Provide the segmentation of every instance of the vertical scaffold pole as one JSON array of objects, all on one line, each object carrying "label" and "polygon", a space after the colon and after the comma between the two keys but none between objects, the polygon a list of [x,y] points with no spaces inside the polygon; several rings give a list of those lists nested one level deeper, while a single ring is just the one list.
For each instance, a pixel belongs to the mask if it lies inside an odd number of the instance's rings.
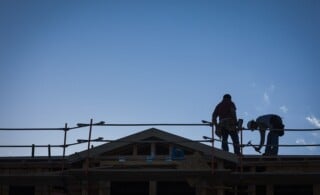
[{"label": "vertical scaffold pole", "polygon": [[66,147],[67,135],[68,127],[67,123],[65,123],[64,132],[64,136],[63,151],[63,160],[62,167],[62,171],[64,171],[66,159],[65,161],[65,158],[66,149],[67,145]]},{"label": "vertical scaffold pole", "polygon": [[35,144],[32,144],[32,150],[31,155],[33,159],[35,155]]},{"label": "vertical scaffold pole", "polygon": [[241,127],[240,132],[240,154],[241,152],[240,159],[240,171],[242,174],[243,170],[243,131]]},{"label": "vertical scaffold pole", "polygon": [[48,158],[51,158],[51,146],[52,145],[48,144]]},{"label": "vertical scaffold pole", "polygon": [[90,190],[89,175],[89,170],[90,158],[89,160],[90,156],[90,150],[91,136],[93,123],[93,119],[91,119],[90,122],[89,130],[88,143],[87,152],[86,167],[86,171],[85,173],[87,177],[87,195],[90,195]]},{"label": "vertical scaffold pole", "polygon": [[63,152],[63,159],[65,159],[66,147],[67,132],[68,128],[67,127],[67,123],[65,123],[64,132],[64,137]]},{"label": "vertical scaffold pole", "polygon": [[87,154],[87,158],[86,162],[87,160],[86,164],[87,162],[86,169],[86,174],[88,174],[89,166],[90,149],[91,137],[93,123],[93,119],[90,120],[89,133],[88,139]]},{"label": "vertical scaffold pole", "polygon": [[211,123],[212,127],[211,129],[212,137],[211,135],[212,139],[212,153],[211,151],[212,155],[211,153],[212,157],[211,159],[212,163],[211,161],[212,174],[214,174],[214,138],[215,140],[214,135],[214,125],[215,124]]}]

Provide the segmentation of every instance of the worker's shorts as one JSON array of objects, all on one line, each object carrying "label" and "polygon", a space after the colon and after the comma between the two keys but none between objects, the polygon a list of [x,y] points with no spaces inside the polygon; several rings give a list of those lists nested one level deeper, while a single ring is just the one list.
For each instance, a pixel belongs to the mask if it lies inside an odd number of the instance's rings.
[{"label": "worker's shorts", "polygon": [[229,118],[225,119],[223,119],[219,121],[219,123],[216,128],[216,133],[220,138],[222,134],[222,131],[235,131],[237,130],[236,125],[236,120]]}]

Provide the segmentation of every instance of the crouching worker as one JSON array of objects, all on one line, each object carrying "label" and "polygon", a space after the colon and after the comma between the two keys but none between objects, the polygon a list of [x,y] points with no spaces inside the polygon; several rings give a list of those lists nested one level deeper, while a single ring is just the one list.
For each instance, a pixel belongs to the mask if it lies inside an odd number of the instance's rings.
[{"label": "crouching worker", "polygon": [[260,145],[257,147],[255,147],[256,151],[260,152],[260,150],[264,144],[265,140],[265,133],[267,129],[269,129],[269,133],[268,133],[266,146],[264,155],[270,156],[278,154],[279,136],[283,136],[284,134],[284,127],[285,127],[280,116],[273,114],[267,114],[269,115],[264,115],[259,117],[255,120],[256,121],[252,120],[247,123],[247,128],[253,131],[254,130],[258,129],[260,133]]},{"label": "crouching worker", "polygon": [[[228,136],[230,135],[233,142],[234,152],[235,154],[240,155],[240,147],[237,126],[236,105],[233,103],[231,99],[231,95],[227,94],[225,94],[221,102],[217,104],[212,115],[212,124],[215,125],[216,129],[216,134],[220,137],[222,137],[222,149],[225,151],[229,151],[228,144]],[[219,124],[217,123],[217,119],[219,116]]]}]

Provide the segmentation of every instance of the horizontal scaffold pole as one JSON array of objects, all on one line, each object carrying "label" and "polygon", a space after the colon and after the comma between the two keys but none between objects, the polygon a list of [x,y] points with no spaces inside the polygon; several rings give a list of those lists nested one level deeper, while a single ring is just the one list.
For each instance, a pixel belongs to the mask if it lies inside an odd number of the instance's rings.
[{"label": "horizontal scaffold pole", "polygon": [[50,131],[63,130],[67,130],[64,128],[0,128],[0,131]]}]

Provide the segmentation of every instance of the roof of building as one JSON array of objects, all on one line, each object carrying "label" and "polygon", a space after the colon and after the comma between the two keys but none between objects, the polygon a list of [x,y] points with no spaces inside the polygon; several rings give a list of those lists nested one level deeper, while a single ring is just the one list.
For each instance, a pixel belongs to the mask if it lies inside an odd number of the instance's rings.
[{"label": "roof of building", "polygon": [[[216,158],[225,160],[236,163],[238,162],[237,156],[231,153],[227,152],[221,150],[216,148],[212,148],[211,146],[176,135],[156,128],[150,128],[139,132],[119,139],[113,141],[90,149],[90,157],[96,157],[101,155],[107,152],[123,147],[127,146],[133,143],[156,142],[160,142],[171,143],[181,147],[191,149],[189,150],[197,151],[209,156],[213,154]],[[87,150],[80,152],[69,156],[69,160],[73,162],[81,160],[86,159],[88,154]]]}]

